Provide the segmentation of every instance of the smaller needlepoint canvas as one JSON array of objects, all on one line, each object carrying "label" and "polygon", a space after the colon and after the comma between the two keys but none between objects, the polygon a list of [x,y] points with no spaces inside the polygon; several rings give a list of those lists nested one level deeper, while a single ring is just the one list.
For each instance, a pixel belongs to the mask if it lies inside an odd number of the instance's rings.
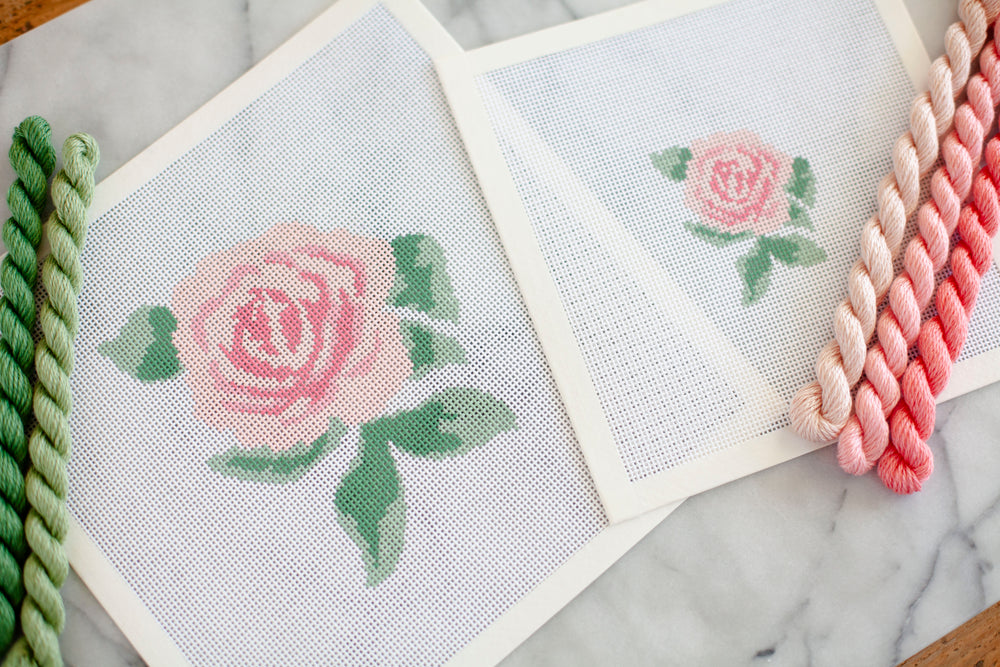
[{"label": "smaller needlepoint canvas", "polygon": [[[900,0],[736,0],[675,3],[652,1],[439,61],[445,88],[602,499],[614,522],[811,451],[818,446],[793,436],[786,419],[789,398],[812,377],[815,355],[832,335],[831,314],[844,293],[848,269],[858,256],[859,228],[874,213],[876,185],[889,170],[893,142],[901,134],[930,62]],[[1000,378],[1000,279],[995,268],[988,273],[967,349],[951,383],[954,395]]]},{"label": "smaller needlepoint canvas", "polygon": [[190,118],[99,186],[83,262],[85,274],[75,372],[68,505],[73,522],[67,548],[73,565],[151,665],[177,665],[486,664],[499,660],[671,511],[610,528],[440,87],[432,59],[460,50],[417,2],[349,0],[337,4]]}]

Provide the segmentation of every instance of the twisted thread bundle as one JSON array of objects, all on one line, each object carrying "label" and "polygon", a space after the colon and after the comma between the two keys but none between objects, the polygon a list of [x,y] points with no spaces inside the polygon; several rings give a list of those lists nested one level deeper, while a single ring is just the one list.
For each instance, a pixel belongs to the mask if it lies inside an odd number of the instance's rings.
[{"label": "twisted thread bundle", "polygon": [[933,456],[926,442],[933,430],[936,415],[935,400],[948,383],[952,366],[959,356],[967,335],[970,317],[978,295],[982,278],[992,263],[992,240],[996,233],[1000,212],[1000,138],[993,138],[986,146],[984,168],[977,174],[972,190],[974,199],[962,211],[957,226],[958,240],[950,256],[951,275],[940,285],[935,296],[937,315],[920,326],[917,342],[919,355],[910,362],[902,376],[900,402],[890,416],[891,441],[878,463],[878,473],[885,485],[899,493],[911,493],[919,490],[933,470]]},{"label": "twisted thread bundle", "polygon": [[980,72],[974,75],[967,84],[967,101],[956,111],[953,129],[942,142],[941,152],[945,164],[935,171],[930,182],[931,198],[921,206],[917,218],[919,234],[910,240],[904,254],[904,267],[889,289],[888,303],[879,318],[876,330],[878,339],[868,350],[864,368],[864,377],[854,398],[854,412],[839,435],[838,461],[844,470],[853,474],[863,474],[873,467],[888,445],[890,435],[888,417],[900,399],[899,378],[907,367],[910,347],[916,342],[923,314],[934,293],[936,275],[946,264],[952,235],[958,225],[960,212],[972,186],[973,176],[981,158],[984,139],[994,120],[995,108],[1000,101],[1000,62],[994,37],[985,47],[980,56]]},{"label": "twisted thread bundle", "polygon": [[42,233],[41,211],[46,201],[48,180],[54,170],[56,155],[51,142],[51,128],[43,118],[29,116],[15,129],[9,155],[10,162],[17,177],[8,193],[7,200],[12,216],[4,222],[2,235],[8,253],[0,266],[0,283],[4,292],[0,302],[0,444],[0,619],[0,647],[5,652],[13,640],[16,629],[16,611],[24,596],[21,568],[27,552],[23,524],[26,503],[22,467],[27,456],[27,440],[24,421],[31,407],[31,382],[28,371],[34,357],[35,347],[32,335],[36,312],[33,292],[37,277],[37,249]]},{"label": "twisted thread bundle", "polygon": [[68,574],[68,563],[63,544],[69,525],[66,497],[68,486],[66,466],[70,452],[71,440],[68,418],[71,408],[70,374],[73,367],[73,341],[79,327],[77,301],[82,279],[80,255],[87,229],[87,211],[94,193],[94,173],[99,157],[98,147],[93,138],[85,134],[73,134],[64,143],[62,157],[65,165],[53,181],[52,194],[55,209],[46,226],[46,235],[52,250],[42,267],[42,279],[47,295],[39,315],[43,337],[35,353],[35,368],[38,380],[34,392],[33,406],[36,423],[27,446],[31,463],[25,478],[25,492],[30,508],[24,524],[25,535],[31,551],[24,566],[25,597],[21,612],[22,636],[13,646],[4,661],[5,665],[62,665],[58,639],[65,622],[65,612],[59,590]]},{"label": "twisted thread bundle", "polygon": [[900,246],[907,219],[917,209],[921,177],[929,171],[938,158],[939,138],[951,129],[955,112],[955,99],[964,88],[969,77],[971,64],[985,43],[989,24],[1000,12],[1000,0],[961,0],[959,7],[960,22],[951,25],[946,34],[946,54],[934,61],[929,72],[929,91],[915,100],[911,110],[909,131],[897,140],[893,154],[893,170],[878,187],[878,211],[862,228],[861,257],[851,269],[848,280],[848,296],[836,309],[834,319],[835,338],[818,355],[816,366],[817,380],[800,389],[792,399],[789,412],[791,424],[798,434],[812,441],[831,441],[838,436],[851,414],[852,406],[851,391],[861,378],[867,353],[868,343],[875,329],[877,308],[894,278],[893,260]]}]

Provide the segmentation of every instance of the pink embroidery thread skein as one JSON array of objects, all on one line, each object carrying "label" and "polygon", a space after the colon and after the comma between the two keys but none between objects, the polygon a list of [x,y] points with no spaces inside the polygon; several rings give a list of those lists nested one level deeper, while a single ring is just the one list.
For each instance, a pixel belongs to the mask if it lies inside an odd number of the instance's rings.
[{"label": "pink embroidery thread skein", "polygon": [[879,460],[878,473],[884,484],[897,493],[917,492],[933,471],[933,454],[925,442],[933,431],[936,414],[935,399],[944,389],[967,336],[969,320],[977,298],[982,277],[992,264],[992,240],[996,233],[1000,214],[1000,138],[992,138],[985,148],[985,167],[976,176],[973,186],[973,201],[962,209],[958,225],[958,240],[950,256],[951,275],[940,285],[935,296],[937,315],[922,324],[918,337],[918,355],[908,365],[902,377],[900,402],[889,417],[891,442]]},{"label": "pink embroidery thread skein", "polygon": [[951,238],[957,226],[962,205],[969,193],[982,153],[984,138],[993,122],[996,106],[1000,101],[1000,61],[994,36],[980,54],[980,72],[971,77],[967,85],[967,100],[955,113],[954,128],[942,142],[941,151],[945,164],[936,170],[930,182],[931,198],[921,206],[917,217],[919,234],[910,240],[904,252],[904,268],[893,281],[888,293],[888,304],[879,317],[876,329],[877,341],[868,350],[864,368],[864,377],[854,398],[854,412],[840,433],[838,449],[838,462],[845,471],[856,475],[865,473],[873,467],[886,448],[889,438],[888,416],[898,403],[900,396],[899,379],[909,362],[909,349],[917,340],[923,312],[931,302],[936,282],[935,277],[947,261]]},{"label": "pink embroidery thread skein", "polygon": [[951,130],[955,109],[955,98],[964,88],[969,76],[972,59],[977,57],[985,42],[988,27],[1000,10],[1000,0],[959,0],[960,22],[951,25],[946,34],[946,54],[934,61],[929,72],[929,92],[917,97],[911,109],[910,130],[896,141],[893,153],[893,171],[880,184],[877,195],[878,211],[862,228],[860,258],[851,269],[848,279],[848,297],[837,307],[834,317],[834,340],[824,347],[816,361],[816,381],[800,389],[793,398],[789,410],[791,424],[798,434],[813,441],[829,441],[836,438],[852,412],[851,390],[861,378],[869,340],[875,328],[877,308],[894,276],[893,260],[899,249],[907,219],[917,208],[920,192],[920,178],[938,161],[939,137]]}]

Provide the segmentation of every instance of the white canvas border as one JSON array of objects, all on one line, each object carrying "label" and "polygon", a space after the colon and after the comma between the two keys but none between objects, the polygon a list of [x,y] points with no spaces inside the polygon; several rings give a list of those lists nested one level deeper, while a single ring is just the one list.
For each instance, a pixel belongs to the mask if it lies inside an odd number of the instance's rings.
[{"label": "white canvas border", "polygon": [[[804,440],[786,428],[643,479],[630,483],[581,351],[577,344],[551,275],[502,154],[475,80],[481,74],[653,25],[678,16],[720,4],[721,0],[647,0],[630,6],[436,61],[440,77],[510,262],[606,510],[612,522],[624,520],[826,446]],[[930,59],[902,0],[873,0],[916,90],[925,90]],[[955,365],[948,389],[938,401],[946,400],[1000,380],[1000,348]],[[993,244],[1000,252],[1000,237]]]},{"label": "white canvas border", "polygon": [[[340,0],[201,108],[99,184],[89,214],[93,221],[137,190],[300,65],[374,6],[381,5],[390,12],[433,60],[462,54],[461,48],[418,0]],[[676,508],[675,504],[632,521],[605,529],[469,643],[450,661],[454,664],[481,665],[499,662],[625,553]],[[190,664],[175,643],[73,515],[65,546],[71,565],[145,661],[153,667]]]},{"label": "white canvas border", "polygon": [[608,526],[526,595],[518,601],[446,663],[450,667],[478,667],[489,664],[497,664],[624,555],[681,504],[679,502],[627,521]]}]

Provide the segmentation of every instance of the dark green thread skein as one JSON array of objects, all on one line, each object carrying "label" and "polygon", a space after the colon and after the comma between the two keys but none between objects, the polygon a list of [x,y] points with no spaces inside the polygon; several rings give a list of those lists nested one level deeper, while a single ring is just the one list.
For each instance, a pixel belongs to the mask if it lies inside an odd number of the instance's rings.
[{"label": "dark green thread skein", "polygon": [[4,665],[62,665],[59,638],[65,623],[65,609],[59,591],[70,569],[63,544],[70,524],[66,501],[68,489],[67,462],[70,456],[71,436],[68,419],[71,408],[70,374],[73,367],[73,341],[79,328],[78,298],[83,277],[80,256],[87,229],[87,211],[94,195],[94,173],[100,155],[96,141],[87,134],[73,134],[63,145],[63,167],[53,180],[51,191],[55,208],[46,225],[46,235],[51,251],[42,268],[41,277],[47,295],[37,317],[43,334],[35,354],[36,378],[32,405],[35,422],[28,444],[30,464],[25,476],[25,496],[30,507],[24,523],[25,537],[31,551],[23,567],[25,594],[20,617],[23,636],[14,643],[4,659]]},{"label": "dark green thread skein", "polygon": [[23,522],[26,506],[24,479],[22,467],[28,453],[24,419],[32,406],[32,389],[28,370],[33,361],[35,349],[32,333],[36,314],[34,292],[38,269],[37,249],[42,233],[41,212],[45,204],[49,178],[54,170],[56,154],[51,142],[51,128],[43,118],[33,116],[24,120],[14,131],[9,159],[17,178],[8,191],[7,202],[12,215],[3,223],[2,236],[8,253],[0,265],[0,282],[3,292],[0,304],[0,453],[0,590],[0,647],[5,653],[13,641],[16,628],[16,610],[20,607],[24,594],[21,568],[27,553]]}]

